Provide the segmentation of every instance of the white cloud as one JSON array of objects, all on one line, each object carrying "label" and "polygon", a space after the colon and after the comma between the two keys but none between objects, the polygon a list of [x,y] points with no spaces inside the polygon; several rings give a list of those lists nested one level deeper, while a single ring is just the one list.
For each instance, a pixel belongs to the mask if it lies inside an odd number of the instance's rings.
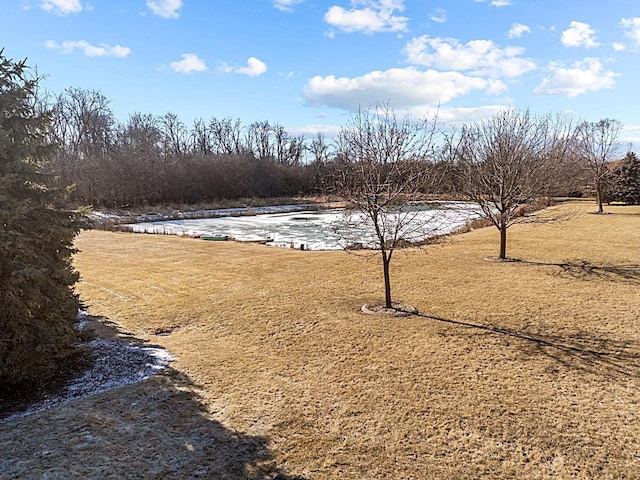
[{"label": "white cloud", "polygon": [[447,11],[441,8],[437,8],[431,13],[429,18],[433,21],[438,23],[442,23],[446,22],[447,18]]},{"label": "white cloud", "polygon": [[408,18],[394,15],[395,11],[402,12],[404,9],[404,0],[351,0],[352,9],[347,10],[339,6],[333,6],[325,13],[324,18],[327,23],[346,32],[356,32],[360,31],[368,34],[372,34],[378,32],[386,32],[407,31]]},{"label": "white cloud", "polygon": [[502,82],[463,75],[458,72],[440,72],[433,70],[421,71],[413,67],[371,72],[359,77],[351,78],[328,76],[316,76],[309,80],[304,88],[304,96],[309,104],[326,106],[355,111],[361,106],[366,107],[387,101],[397,108],[413,107],[446,103],[459,96],[478,90],[492,94],[505,90],[506,86]]},{"label": "white cloud", "polygon": [[583,61],[574,63],[570,68],[566,68],[560,64],[554,62],[550,66],[553,76],[544,78],[541,84],[534,90],[534,94],[539,95],[564,95],[571,98],[582,94],[588,92],[614,88],[615,84],[615,77],[619,75],[611,71],[604,71],[600,60],[593,58],[585,58]]},{"label": "white cloud", "polygon": [[147,0],[146,4],[149,9],[156,15],[165,18],[169,19],[173,19],[178,18],[180,14],[179,12],[183,5],[183,0]]},{"label": "white cloud", "polygon": [[254,77],[261,75],[267,71],[267,65],[256,57],[250,57],[247,61],[247,66],[235,69],[235,72],[239,74],[244,74],[249,76]]},{"label": "white cloud", "polygon": [[510,29],[508,33],[509,38],[517,38],[521,37],[524,33],[531,33],[531,29],[529,26],[522,24],[518,23],[514,23]]},{"label": "white cloud", "polygon": [[273,0],[273,5],[276,9],[287,12],[292,12],[295,6],[296,5],[304,2],[306,0]]},{"label": "white cloud", "polygon": [[627,46],[622,43],[618,42],[613,42],[612,45],[613,49],[618,52],[626,50]]},{"label": "white cloud", "polygon": [[626,35],[640,45],[640,17],[635,17],[631,18],[623,18],[619,24],[626,30]]},{"label": "white cloud", "polygon": [[537,68],[533,61],[519,57],[525,50],[519,47],[512,47],[500,48],[492,40],[474,40],[462,45],[458,40],[449,38],[434,38],[424,35],[408,42],[404,50],[409,62],[417,65],[428,66],[457,71],[469,71],[475,75],[484,75],[498,77],[516,77]]},{"label": "white cloud", "polygon": [[84,40],[74,41],[63,41],[61,44],[51,40],[49,40],[44,43],[46,48],[59,51],[64,54],[69,54],[78,49],[83,51],[84,55],[91,57],[115,57],[122,58],[127,56],[131,53],[131,49],[127,47],[123,47],[119,45],[111,46],[105,44],[93,45]]},{"label": "white cloud", "polygon": [[207,68],[205,62],[199,58],[196,54],[190,53],[181,54],[182,60],[176,61],[170,63],[170,68],[175,71],[181,73],[188,73],[205,71]]},{"label": "white cloud", "polygon": [[581,47],[592,48],[600,45],[596,40],[595,32],[589,24],[575,21],[572,21],[569,28],[562,32],[561,41],[564,46],[571,47]]},{"label": "white cloud", "polygon": [[[509,105],[485,105],[478,107],[441,107],[437,109],[437,118],[439,123],[448,125],[465,124],[481,121],[489,118],[509,107]],[[433,115],[436,111],[434,107],[418,107],[409,109],[409,112],[414,116],[419,118]]]},{"label": "white cloud", "polygon": [[234,73],[247,75],[253,77],[261,75],[267,71],[267,64],[255,57],[250,57],[247,61],[246,66],[240,67],[234,67],[225,62],[220,62],[218,68],[218,72],[223,74]]},{"label": "white cloud", "polygon": [[486,105],[479,107],[471,107],[449,108],[440,109],[438,117],[441,121],[448,123],[468,123],[481,121],[489,118],[510,107],[507,105]]},{"label": "white cloud", "polygon": [[43,10],[60,15],[66,15],[70,13],[78,13],[82,11],[83,7],[79,0],[40,0],[40,6]]}]

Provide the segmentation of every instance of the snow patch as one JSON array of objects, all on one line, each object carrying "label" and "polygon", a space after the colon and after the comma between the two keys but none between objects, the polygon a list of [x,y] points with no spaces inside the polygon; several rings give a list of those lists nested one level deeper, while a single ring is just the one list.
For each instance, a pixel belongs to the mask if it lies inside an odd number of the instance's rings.
[{"label": "snow patch", "polygon": [[91,349],[92,363],[91,367],[78,377],[73,380],[54,397],[40,402],[31,406],[26,410],[0,419],[0,423],[6,422],[66,404],[76,399],[84,398],[123,386],[140,382],[158,373],[168,365],[174,358],[169,352],[161,348],[140,346],[104,339],[97,339],[83,345]]},{"label": "snow patch", "polygon": [[88,314],[86,311],[80,310],[77,313],[76,318],[78,321],[74,326],[75,330],[81,331],[85,329],[89,324],[88,318]]}]

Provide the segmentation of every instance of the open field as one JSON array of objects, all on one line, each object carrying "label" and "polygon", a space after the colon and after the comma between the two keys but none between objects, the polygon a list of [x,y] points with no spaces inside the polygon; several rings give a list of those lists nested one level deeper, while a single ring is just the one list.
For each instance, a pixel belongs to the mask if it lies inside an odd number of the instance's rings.
[{"label": "open field", "polygon": [[498,233],[493,227],[475,230],[425,248],[397,254],[391,265],[394,299],[415,305],[422,315],[406,318],[372,317],[358,312],[362,304],[380,299],[384,290],[378,261],[340,252],[310,252],[227,242],[205,242],[186,238],[91,231],[80,234],[75,263],[83,278],[77,288],[93,315],[103,317],[110,328],[168,349],[176,358],[168,371],[148,380],[0,426],[0,474],[39,478],[47,470],[52,478],[267,478],[293,479],[640,478],[640,207],[609,207],[610,215],[588,215],[595,206],[582,202],[556,207],[574,213],[565,223],[514,226],[509,232],[508,255],[522,262],[492,263],[483,259],[498,252]]}]

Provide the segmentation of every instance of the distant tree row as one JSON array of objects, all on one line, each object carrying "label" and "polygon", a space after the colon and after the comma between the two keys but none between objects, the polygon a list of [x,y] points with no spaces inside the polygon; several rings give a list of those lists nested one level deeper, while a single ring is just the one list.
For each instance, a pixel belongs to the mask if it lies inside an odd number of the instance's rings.
[{"label": "distant tree row", "polygon": [[53,121],[48,140],[60,147],[49,166],[61,185],[74,185],[70,199],[76,203],[114,207],[164,203],[192,203],[244,197],[277,197],[316,192],[314,173],[309,164],[326,160],[329,147],[323,135],[319,134],[309,142],[302,136],[292,136],[280,125],[260,120],[244,127],[239,120],[212,117],[208,122],[198,118],[189,127],[173,113],[157,116],[135,112],[123,124],[116,121],[106,98],[99,91],[70,88],[59,94],[41,99],[40,110],[52,112]]},{"label": "distant tree row", "polygon": [[[59,146],[49,165],[50,171],[56,175],[59,187],[74,185],[69,199],[75,204],[99,207],[116,207],[176,203],[196,203],[250,197],[278,197],[335,192],[335,171],[346,154],[344,142],[337,138],[332,142],[320,133],[310,140],[302,136],[290,135],[283,126],[262,120],[244,126],[238,119],[212,117],[207,121],[198,118],[189,126],[171,112],[161,116],[134,112],[125,122],[116,122],[107,98],[98,91],[69,88],[59,94],[40,97],[40,110],[52,114],[52,127],[46,140]],[[571,137],[570,154],[564,155],[562,163],[544,159],[517,170],[516,174],[530,179],[526,190],[544,191],[547,195],[595,195],[601,212],[603,201],[623,198],[615,192],[617,183],[612,181],[611,162],[620,157],[618,135],[622,124],[614,120],[607,119],[597,122],[583,122],[576,125],[565,124],[562,135]],[[502,157],[491,156],[487,144],[493,134],[505,135],[494,130],[501,128],[497,116],[487,124],[466,125],[454,133],[449,130],[431,142],[429,169],[440,180],[436,193],[452,195],[470,194],[469,185],[465,185],[460,174],[469,169],[470,164],[483,161],[485,167],[503,161]],[[523,124],[508,125],[522,142],[549,142],[551,119],[532,122],[530,114]],[[573,122],[570,117],[553,121]],[[513,150],[524,146],[504,147]]]}]

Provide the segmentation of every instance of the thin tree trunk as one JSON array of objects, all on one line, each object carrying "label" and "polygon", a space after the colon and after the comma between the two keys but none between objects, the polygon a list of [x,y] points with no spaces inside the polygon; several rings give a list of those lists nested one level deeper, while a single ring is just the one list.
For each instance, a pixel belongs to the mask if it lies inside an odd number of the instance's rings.
[{"label": "thin tree trunk", "polygon": [[390,273],[389,269],[390,265],[390,260],[385,252],[383,250],[382,254],[385,288],[385,308],[392,308],[391,292],[390,277]]},{"label": "thin tree trunk", "polygon": [[598,210],[597,213],[600,214],[604,213],[603,207],[603,203],[602,196],[603,198],[602,190],[603,190],[601,186],[599,184],[596,189],[596,193],[598,206]]},{"label": "thin tree trunk", "polygon": [[499,259],[506,259],[506,255],[507,233],[507,229],[504,225],[500,229],[500,248]]}]

